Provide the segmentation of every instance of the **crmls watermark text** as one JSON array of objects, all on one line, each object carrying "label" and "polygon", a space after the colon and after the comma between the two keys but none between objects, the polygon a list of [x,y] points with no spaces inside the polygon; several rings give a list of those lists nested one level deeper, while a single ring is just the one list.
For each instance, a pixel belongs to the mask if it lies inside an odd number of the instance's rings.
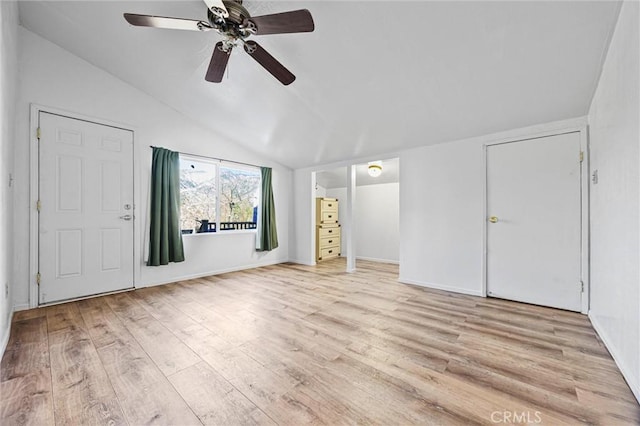
[{"label": "crmls watermark text", "polygon": [[538,424],[542,422],[541,412],[537,411],[532,412],[530,411],[524,411],[520,412],[503,410],[505,411],[495,411],[491,413],[491,421],[496,424]]}]

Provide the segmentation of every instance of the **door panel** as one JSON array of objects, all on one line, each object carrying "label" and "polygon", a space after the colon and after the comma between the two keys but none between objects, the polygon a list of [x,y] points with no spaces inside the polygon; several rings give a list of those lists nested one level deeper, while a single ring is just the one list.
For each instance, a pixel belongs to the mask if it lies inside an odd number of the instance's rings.
[{"label": "door panel", "polygon": [[82,275],[82,269],[83,237],[81,229],[68,229],[66,230],[58,230],[56,233],[56,248],[57,270],[55,277],[59,279]]},{"label": "door panel", "polygon": [[121,263],[120,248],[122,244],[121,237],[121,230],[117,227],[112,229],[101,229],[101,271],[106,271],[119,270],[121,267]]},{"label": "door panel", "polygon": [[487,216],[498,218],[495,223],[490,220],[487,225],[487,288],[489,296],[576,311],[581,310],[581,191],[580,134],[576,132],[523,141],[487,146]]},{"label": "door panel", "polygon": [[112,161],[103,161],[101,164],[101,207],[102,213],[119,212],[122,207],[123,203],[121,199],[121,194],[120,190],[121,186],[121,180],[122,172],[120,163]]},{"label": "door panel", "polygon": [[39,197],[41,204],[39,219],[39,269],[40,275],[39,300],[40,304],[58,301],[133,287],[133,220],[123,220],[121,216],[130,215],[133,219],[133,135],[130,131],[47,113],[41,112],[39,118],[41,134],[39,145]]},{"label": "door panel", "polygon": [[55,188],[57,204],[57,212],[80,212],[82,203],[82,189],[83,172],[82,174],[83,159],[75,156],[70,156],[56,155],[56,181]]}]

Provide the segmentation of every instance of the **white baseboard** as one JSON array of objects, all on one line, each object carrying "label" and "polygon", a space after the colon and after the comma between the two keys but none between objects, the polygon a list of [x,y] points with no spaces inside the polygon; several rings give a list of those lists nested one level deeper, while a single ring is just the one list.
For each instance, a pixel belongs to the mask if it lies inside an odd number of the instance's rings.
[{"label": "white baseboard", "polygon": [[637,378],[633,376],[620,357],[616,347],[612,345],[610,340],[604,329],[595,317],[589,312],[588,316],[591,322],[593,327],[605,345],[626,381],[632,392],[640,404],[640,384]]},{"label": "white baseboard", "polygon": [[316,266],[316,262],[312,262],[300,260],[294,259],[290,259],[289,262],[307,266]]},{"label": "white baseboard", "polygon": [[31,309],[30,305],[28,303],[24,304],[14,305],[14,312],[26,310]]},{"label": "white baseboard", "polygon": [[362,260],[375,262],[393,264],[399,264],[399,261],[395,260],[383,259],[367,257],[356,256],[356,260]]},{"label": "white baseboard", "polygon": [[3,335],[2,334],[2,339],[0,342],[0,360],[3,357],[9,340],[13,316],[13,311],[9,316],[9,318],[6,329],[2,331]]},{"label": "white baseboard", "polygon": [[210,271],[194,274],[176,277],[166,281],[155,282],[139,284],[135,287],[136,289],[156,286],[168,284],[176,282],[216,275],[250,269],[273,265],[287,262],[289,260],[272,260],[274,261],[263,262],[235,267]]},{"label": "white baseboard", "polygon": [[398,281],[401,283],[410,284],[419,286],[429,288],[470,295],[482,297],[482,290],[473,290],[464,288],[426,282],[408,279],[402,278],[404,277],[399,277]]}]

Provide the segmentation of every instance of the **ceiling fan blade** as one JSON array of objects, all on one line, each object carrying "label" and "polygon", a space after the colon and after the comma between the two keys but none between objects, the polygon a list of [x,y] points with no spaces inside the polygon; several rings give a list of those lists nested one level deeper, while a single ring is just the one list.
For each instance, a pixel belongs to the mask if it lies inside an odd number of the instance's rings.
[{"label": "ceiling fan blade", "polygon": [[229,14],[222,0],[204,0],[204,1],[207,6],[207,8],[211,10],[216,16],[220,16],[225,18],[229,16]]},{"label": "ceiling fan blade", "polygon": [[172,29],[199,31],[207,31],[213,28],[206,22],[197,20],[167,17],[156,16],[125,13],[124,16],[125,20],[132,25],[137,26]]},{"label": "ceiling fan blade", "polygon": [[223,43],[219,42],[215,45],[212,57],[204,80],[211,82],[220,83],[222,80],[230,55],[232,49],[231,48],[226,52],[222,49]]},{"label": "ceiling fan blade", "polygon": [[310,32],[314,31],[314,22],[310,12],[306,9],[254,17],[246,19],[244,25],[250,28],[254,27],[256,35],[278,34],[289,33]]},{"label": "ceiling fan blade", "polygon": [[294,81],[296,77],[278,61],[259,45],[253,41],[246,41],[244,45],[244,50],[284,85],[289,85]]}]

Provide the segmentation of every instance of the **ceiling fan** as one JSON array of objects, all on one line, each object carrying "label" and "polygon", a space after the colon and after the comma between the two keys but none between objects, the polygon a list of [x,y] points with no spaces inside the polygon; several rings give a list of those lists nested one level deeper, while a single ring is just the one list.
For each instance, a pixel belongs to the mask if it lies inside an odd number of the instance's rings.
[{"label": "ceiling fan", "polygon": [[261,35],[306,32],[312,32],[314,28],[314,23],[310,12],[305,9],[273,14],[254,17],[242,6],[242,0],[204,0],[207,7],[207,21],[199,20],[125,13],[124,17],[126,21],[135,26],[200,31],[216,30],[225,38],[216,45],[204,80],[217,83],[221,83],[232,49],[242,43],[245,51],[285,86],[295,81],[295,76],[256,42],[246,39],[252,35]]}]

